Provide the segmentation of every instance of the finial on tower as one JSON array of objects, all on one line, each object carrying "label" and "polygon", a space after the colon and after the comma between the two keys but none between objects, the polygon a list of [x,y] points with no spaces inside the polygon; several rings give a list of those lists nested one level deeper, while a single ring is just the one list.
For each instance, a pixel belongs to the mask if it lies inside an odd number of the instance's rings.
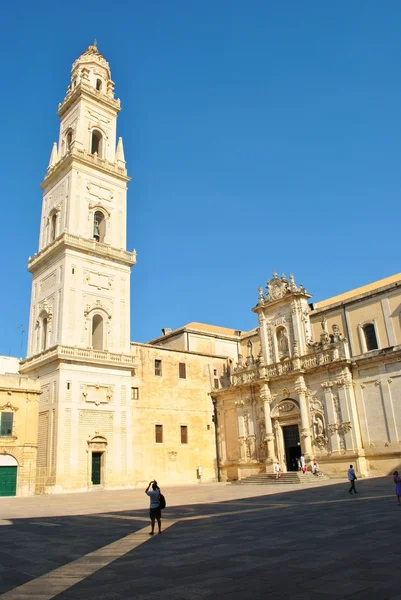
[{"label": "finial on tower", "polygon": [[57,144],[58,143],[54,142],[52,148],[49,162],[48,166],[48,170],[52,168],[58,161],[58,157]]},{"label": "finial on tower", "polygon": [[121,166],[125,167],[125,162],[126,164],[124,153],[122,137],[119,137],[117,147],[116,149],[115,160]]},{"label": "finial on tower", "polygon": [[98,44],[98,43],[96,38],[95,40],[94,38],[93,45],[96,49]]}]

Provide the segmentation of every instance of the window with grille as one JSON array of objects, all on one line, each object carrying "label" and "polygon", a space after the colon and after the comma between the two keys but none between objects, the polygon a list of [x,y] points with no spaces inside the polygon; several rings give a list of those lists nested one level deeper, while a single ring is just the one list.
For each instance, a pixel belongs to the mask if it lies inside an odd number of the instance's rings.
[{"label": "window with grille", "polygon": [[375,330],[375,326],[372,324],[367,324],[363,327],[363,331],[365,338],[366,347],[367,351],[375,350],[378,349],[378,344]]},{"label": "window with grille", "polygon": [[155,425],[155,442],[158,443],[163,443],[163,425]]},{"label": "window with grille", "polygon": [[182,425],[180,428],[181,432],[181,444],[187,444],[188,442],[188,428],[186,425]]},{"label": "window with grille", "polygon": [[154,365],[155,371],[155,376],[162,376],[162,362],[161,360],[155,359]]},{"label": "window with grille", "polygon": [[132,387],[131,390],[131,399],[134,400],[138,400],[139,398],[139,388],[135,387]]},{"label": "window with grille", "polygon": [[218,369],[213,369],[214,381],[213,385],[214,389],[218,389],[219,387]]},{"label": "window with grille", "polygon": [[13,413],[9,412],[3,412],[1,413],[0,424],[0,436],[12,436],[13,422]]},{"label": "window with grille", "polygon": [[179,363],[179,378],[184,379],[186,379],[186,364],[184,363]]}]

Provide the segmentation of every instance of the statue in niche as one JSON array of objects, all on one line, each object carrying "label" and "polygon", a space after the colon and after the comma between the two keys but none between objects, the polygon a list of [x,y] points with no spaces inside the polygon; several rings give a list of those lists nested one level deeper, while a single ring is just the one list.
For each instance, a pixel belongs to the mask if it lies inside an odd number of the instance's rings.
[{"label": "statue in niche", "polygon": [[313,423],[315,438],[317,438],[321,436],[324,436],[324,426],[322,416],[318,414],[316,414],[313,420]]},{"label": "statue in niche", "polygon": [[100,239],[100,230],[99,221],[96,219],[94,219],[93,236],[93,238],[97,241],[101,240]]},{"label": "statue in niche", "polygon": [[287,357],[289,354],[289,345],[288,340],[285,329],[283,328],[281,329],[280,329],[277,336],[277,340],[279,355],[280,358]]}]

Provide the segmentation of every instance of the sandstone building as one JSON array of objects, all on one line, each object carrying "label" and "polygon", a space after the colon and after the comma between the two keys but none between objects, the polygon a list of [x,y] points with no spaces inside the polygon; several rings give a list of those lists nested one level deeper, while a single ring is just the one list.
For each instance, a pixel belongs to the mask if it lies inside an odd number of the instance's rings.
[{"label": "sandstone building", "polygon": [[[38,439],[38,422],[40,390],[40,382],[15,373],[0,374],[0,496],[27,495],[33,495],[35,491]],[[3,363],[9,364],[13,361],[7,361],[5,356]]]},{"label": "sandstone building", "polygon": [[268,469],[277,458],[285,470],[291,470],[300,451],[310,460],[316,457],[324,471],[342,472],[352,459],[361,474],[384,473],[400,462],[401,437],[400,378],[401,341],[399,275],[314,305],[308,292],[291,277],[274,275],[260,295],[254,309],[259,326],[247,332],[193,322],[175,331],[163,329],[162,336],[146,344],[130,342],[130,270],[136,261],[136,254],[126,249],[127,175],[122,138],[116,138],[116,125],[121,102],[115,98],[109,65],[96,46],[90,46],[74,63],[66,96],[59,106],[60,128],[58,143],[54,143],[43,184],[43,199],[38,252],[29,260],[32,288],[27,358],[21,365],[21,373],[40,379],[39,442],[36,491],[55,492],[141,485],[155,477],[171,483],[235,479]]}]

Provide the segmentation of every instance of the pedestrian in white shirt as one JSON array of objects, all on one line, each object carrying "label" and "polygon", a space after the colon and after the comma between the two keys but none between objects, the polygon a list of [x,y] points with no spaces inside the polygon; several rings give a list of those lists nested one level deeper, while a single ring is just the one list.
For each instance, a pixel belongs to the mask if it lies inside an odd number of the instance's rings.
[{"label": "pedestrian in white shirt", "polygon": [[353,490],[356,495],[358,493],[355,488],[355,482],[357,479],[355,472],[353,468],[353,465],[351,464],[349,469],[348,470],[348,479],[351,483],[351,486],[349,490],[349,492],[352,496],[352,492]]},{"label": "pedestrian in white shirt", "polygon": [[277,462],[276,462],[274,467],[276,479],[277,481],[281,476],[281,468],[279,463]]}]

